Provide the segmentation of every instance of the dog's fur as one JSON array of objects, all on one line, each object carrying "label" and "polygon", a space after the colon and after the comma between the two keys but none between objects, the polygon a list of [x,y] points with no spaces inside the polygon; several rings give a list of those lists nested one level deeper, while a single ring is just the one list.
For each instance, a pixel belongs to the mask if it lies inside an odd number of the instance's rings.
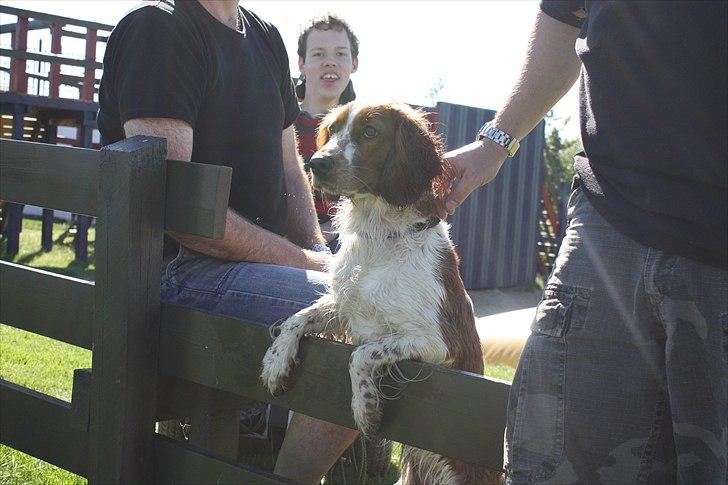
[{"label": "dog's fur", "polygon": [[[318,133],[318,151],[311,160],[314,187],[346,196],[335,218],[342,244],[331,265],[331,289],[312,306],[297,313],[281,325],[280,333],[264,357],[262,380],[272,393],[282,390],[295,363],[299,340],[304,334],[331,332],[344,336],[357,346],[352,354],[349,368],[353,393],[352,412],[358,428],[366,434],[376,431],[382,416],[382,394],[375,383],[400,360],[417,360],[483,374],[483,361],[471,303],[458,272],[458,259],[448,235],[449,226],[435,217],[435,203],[446,177],[443,170],[440,140],[431,133],[423,116],[406,105],[393,103],[359,106],[350,103],[333,111],[323,120]],[[482,483],[493,481],[494,475],[479,467],[407,446],[403,454],[402,483]]]}]

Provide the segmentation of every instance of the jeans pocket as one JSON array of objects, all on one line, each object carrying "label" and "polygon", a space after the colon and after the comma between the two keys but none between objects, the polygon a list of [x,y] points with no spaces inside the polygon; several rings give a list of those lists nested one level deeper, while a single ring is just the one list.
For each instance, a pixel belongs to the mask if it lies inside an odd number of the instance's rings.
[{"label": "jeans pocket", "polygon": [[508,462],[507,469],[509,480],[518,483],[527,483],[545,480],[552,476],[562,459],[564,451],[564,393],[567,358],[567,334],[583,325],[590,292],[586,289],[553,284],[549,284],[544,292],[544,296],[537,308],[536,317],[531,329],[532,333],[527,342],[512,386],[508,414],[508,428],[506,434],[508,445]]}]

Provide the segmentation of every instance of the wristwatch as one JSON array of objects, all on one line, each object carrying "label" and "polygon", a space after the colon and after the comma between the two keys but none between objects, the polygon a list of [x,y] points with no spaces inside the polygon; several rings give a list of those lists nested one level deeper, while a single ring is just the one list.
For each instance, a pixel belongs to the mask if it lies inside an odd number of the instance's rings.
[{"label": "wristwatch", "polygon": [[484,138],[488,138],[498,144],[505,149],[509,157],[514,157],[520,147],[520,141],[514,137],[493,126],[492,122],[485,123],[477,133],[476,139],[480,140]]},{"label": "wristwatch", "polygon": [[311,246],[310,250],[314,252],[320,252],[331,253],[331,250],[327,245],[319,243],[316,243]]}]

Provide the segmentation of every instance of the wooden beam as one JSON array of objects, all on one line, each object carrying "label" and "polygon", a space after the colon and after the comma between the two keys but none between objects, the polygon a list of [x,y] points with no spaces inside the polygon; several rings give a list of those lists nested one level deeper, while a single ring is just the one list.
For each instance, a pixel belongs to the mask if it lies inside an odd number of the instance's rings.
[{"label": "wooden beam", "polygon": [[18,328],[84,348],[91,350],[91,332],[94,315],[94,283],[19,265],[0,260],[0,322]]},{"label": "wooden beam", "polygon": [[[354,427],[350,409],[351,391],[348,370],[348,360],[352,350],[351,346],[319,339],[305,338],[299,352],[301,364],[294,374],[292,388],[275,399],[260,386],[259,375],[262,359],[270,340],[268,327],[173,305],[163,304],[160,343],[160,371],[210,387],[259,400],[270,402],[301,413],[348,427]],[[509,386],[504,382],[423,363],[405,362],[398,365],[405,375],[418,381],[407,384],[398,400],[386,401],[381,435],[400,442],[498,470],[502,468],[503,442]]]},{"label": "wooden beam", "polygon": [[18,48],[12,49],[0,48],[0,56],[4,56],[23,61],[28,60],[32,60],[74,66],[83,67],[91,69],[103,69],[103,63],[90,59],[89,60],[76,58],[48,53],[29,52]]},{"label": "wooden beam", "polygon": [[[97,185],[99,165],[99,152],[94,150],[2,139],[0,143],[2,154],[0,161],[3,182],[0,188],[0,198],[79,214],[96,215],[98,202]],[[165,229],[173,231],[198,235],[210,238],[221,239],[224,233],[232,169],[228,167],[190,162],[168,161],[166,171],[168,190],[165,202]],[[151,137],[138,137],[144,141]]]},{"label": "wooden beam", "polygon": [[88,441],[87,433],[73,427],[69,403],[0,379],[0,442],[18,450],[85,477],[87,469],[86,465]]},{"label": "wooden beam", "polygon": [[203,483],[228,484],[232,485],[243,484],[270,485],[281,484],[292,484],[297,483],[241,463],[230,460],[223,459],[197,447],[191,446],[161,435],[156,435],[154,443],[155,447],[156,474],[155,483],[163,484],[194,485]]},{"label": "wooden beam", "polygon": [[156,403],[158,335],[160,316],[160,282],[161,278],[165,189],[165,144],[162,138],[134,137],[111,145],[101,150],[99,181],[100,197],[96,230],[96,320],[93,327],[93,359],[92,363],[89,444],[89,483],[150,483],[154,474],[153,446]]},{"label": "wooden beam", "polygon": [[3,5],[0,5],[0,13],[22,17],[32,18],[38,20],[43,20],[49,23],[54,22],[106,31],[111,31],[114,26],[90,21],[81,20],[73,18],[55,15],[11,7]]},{"label": "wooden beam", "polygon": [[169,230],[208,237],[216,239],[223,239],[224,233],[232,174],[232,169],[228,167],[206,164],[169,160],[167,164],[167,195],[165,213],[165,227]]},{"label": "wooden beam", "polygon": [[3,182],[0,188],[0,199],[19,202],[81,214],[94,215],[97,207],[97,182],[99,158],[99,152],[94,150],[2,139],[0,143],[1,160],[0,166]]}]

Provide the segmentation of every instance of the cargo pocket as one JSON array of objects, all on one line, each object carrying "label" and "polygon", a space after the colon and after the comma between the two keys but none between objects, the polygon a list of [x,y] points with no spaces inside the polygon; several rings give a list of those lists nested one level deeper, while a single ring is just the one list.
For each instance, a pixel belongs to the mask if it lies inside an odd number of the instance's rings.
[{"label": "cargo pocket", "polygon": [[537,307],[536,316],[531,328],[532,333],[527,342],[512,386],[509,406],[507,435],[508,447],[508,459],[507,472],[510,480],[517,483],[546,480],[552,476],[563,457],[564,449],[564,387],[567,358],[567,334],[583,326],[590,294],[590,290],[561,285],[549,284],[544,292],[544,297]]}]

